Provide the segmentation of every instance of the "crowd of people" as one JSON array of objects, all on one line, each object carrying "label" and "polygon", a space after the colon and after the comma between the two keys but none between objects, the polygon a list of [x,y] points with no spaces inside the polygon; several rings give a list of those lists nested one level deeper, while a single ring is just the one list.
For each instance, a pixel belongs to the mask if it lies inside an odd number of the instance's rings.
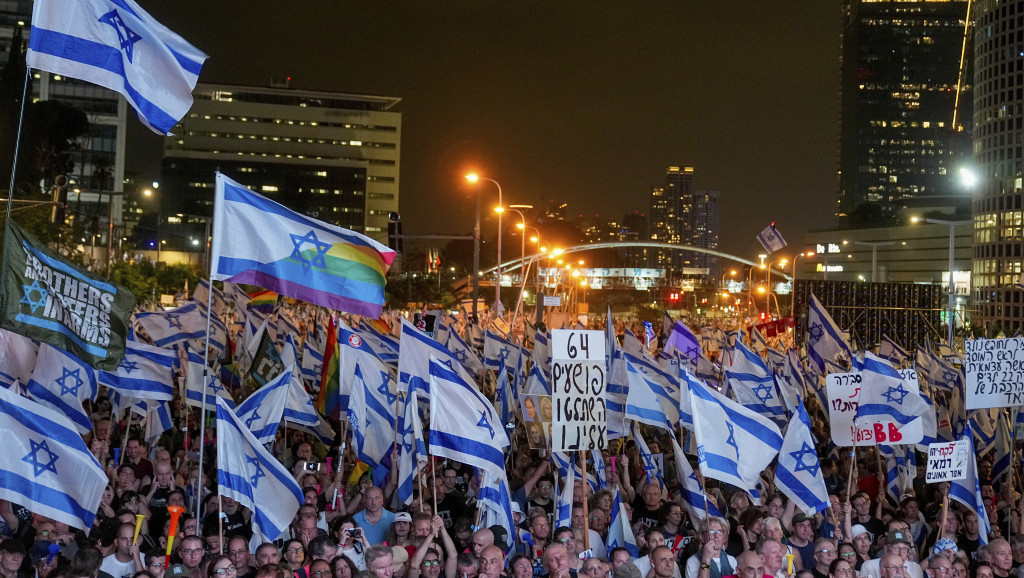
[{"label": "crowd of people", "polygon": [[[411,506],[400,505],[396,497],[396,467],[379,487],[337,438],[331,447],[301,430],[282,428],[272,448],[277,458],[292,472],[305,498],[284,535],[269,540],[255,529],[252,512],[217,492],[215,428],[211,425],[200,440],[199,412],[177,404],[176,426],[150,445],[143,440],[141,427],[112,419],[110,402],[102,395],[90,404],[95,427],[85,436],[86,444],[110,477],[92,528],[77,529],[33,513],[27,505],[0,501],[0,578],[528,578],[535,575],[556,578],[761,578],[924,578],[1024,578],[1024,536],[1019,525],[1024,509],[1015,474],[991,480],[991,455],[979,458],[978,475],[992,527],[984,536],[975,512],[947,499],[948,483],[925,484],[921,474],[897,502],[890,494],[871,447],[835,461],[817,448],[831,506],[819,513],[802,512],[774,486],[771,467],[761,477],[762,504],[753,504],[747,491],[703,478],[707,503],[697,505],[683,500],[671,450],[662,455],[654,472],[633,439],[611,440],[603,456],[607,478],[603,484],[574,483],[571,516],[558,525],[558,490],[566,484],[548,450],[532,449],[522,424],[511,431],[514,441],[507,464],[515,528],[483,527],[477,501],[478,473],[464,464],[433,458],[423,472]],[[663,430],[643,428],[650,453],[657,454],[670,443]],[[173,521],[168,507],[181,506],[186,512]],[[197,457],[201,445],[205,454],[201,472]],[[623,532],[613,532],[612,524],[624,524]]]}]

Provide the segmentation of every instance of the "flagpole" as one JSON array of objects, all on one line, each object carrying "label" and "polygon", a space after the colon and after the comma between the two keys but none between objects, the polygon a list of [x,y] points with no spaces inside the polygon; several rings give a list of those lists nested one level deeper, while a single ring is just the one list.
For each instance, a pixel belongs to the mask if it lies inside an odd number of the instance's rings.
[{"label": "flagpole", "polygon": [[[198,481],[196,511],[196,519],[200,518],[201,495],[205,441],[205,430],[206,422],[205,417],[209,379],[209,352],[212,311],[213,282],[212,277],[212,258],[209,264],[211,274],[208,277],[209,290],[207,296],[207,306],[206,313],[207,319],[206,336],[204,350],[202,398],[200,409],[200,440],[198,472]],[[214,214],[216,214],[216,198],[215,200]]]},{"label": "flagpole", "polygon": [[19,155],[20,141],[22,130],[26,97],[31,71],[31,67],[26,66],[26,71],[21,99],[17,133],[11,172],[10,185],[8,193],[6,212],[6,219],[9,220],[11,214],[15,187],[17,160]]},{"label": "flagpole", "polygon": [[130,433],[131,417],[131,413],[130,408],[126,408],[127,413],[126,418],[127,424],[126,422],[125,431],[122,441],[122,446],[118,456],[116,467],[119,468],[124,459],[126,448],[127,441]]},{"label": "flagpole", "polygon": [[[586,486],[584,485],[583,488],[583,497],[582,501],[583,511],[583,526],[584,550],[589,550],[590,546],[589,535],[589,523],[588,518],[589,514],[588,509],[588,502],[586,498]],[[581,466],[581,474],[583,485],[588,483],[587,476],[587,458],[585,450],[580,450]],[[595,463],[595,468],[597,467]]]}]

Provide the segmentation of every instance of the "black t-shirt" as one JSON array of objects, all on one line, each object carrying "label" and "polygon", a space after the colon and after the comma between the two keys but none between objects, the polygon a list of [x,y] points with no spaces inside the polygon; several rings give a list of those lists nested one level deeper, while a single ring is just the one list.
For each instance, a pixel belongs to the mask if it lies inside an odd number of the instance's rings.
[{"label": "black t-shirt", "polygon": [[446,494],[444,498],[437,504],[437,515],[441,516],[447,530],[451,530],[455,520],[465,515],[466,511],[465,499],[461,494],[453,492]]},{"label": "black t-shirt", "polygon": [[854,521],[852,525],[860,524],[864,526],[870,533],[877,537],[886,533],[885,523],[881,520],[872,516],[871,516],[867,522]]},{"label": "black t-shirt", "polygon": [[231,536],[239,534],[244,535],[247,540],[252,537],[252,532],[251,525],[245,519],[240,509],[233,514],[227,515],[224,520],[224,536]]},{"label": "black t-shirt", "polygon": [[[151,518],[149,522],[149,534],[155,537],[159,537],[163,535],[164,525],[168,518],[167,504],[167,500],[170,490],[161,487],[156,489],[148,505],[151,512]],[[140,490],[140,496],[147,496],[152,489],[152,485],[148,485]]]},{"label": "black t-shirt", "polygon": [[980,545],[980,538],[972,540],[962,535],[957,541],[958,550],[962,552],[966,552],[971,560],[976,560],[976,553]]},{"label": "black t-shirt", "polygon": [[664,524],[668,510],[667,504],[663,503],[653,510],[648,508],[642,497],[638,496],[633,505],[633,522],[642,522],[650,528],[654,528],[659,527]]}]

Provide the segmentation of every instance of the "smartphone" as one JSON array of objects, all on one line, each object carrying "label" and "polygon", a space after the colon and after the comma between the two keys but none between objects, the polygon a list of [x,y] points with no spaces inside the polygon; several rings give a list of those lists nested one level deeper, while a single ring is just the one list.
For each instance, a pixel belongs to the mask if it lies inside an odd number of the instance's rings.
[{"label": "smartphone", "polygon": [[307,462],[305,465],[305,471],[309,471],[314,472],[320,471],[321,464],[317,462]]}]

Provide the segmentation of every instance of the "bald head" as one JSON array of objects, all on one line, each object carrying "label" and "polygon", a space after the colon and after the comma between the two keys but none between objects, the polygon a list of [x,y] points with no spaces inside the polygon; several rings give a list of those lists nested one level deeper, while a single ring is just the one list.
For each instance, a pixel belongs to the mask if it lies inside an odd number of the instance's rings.
[{"label": "bald head", "polygon": [[473,553],[479,558],[481,557],[482,553],[485,548],[494,544],[494,536],[493,531],[488,528],[484,528],[477,531],[472,535],[471,546]]},{"label": "bald head", "polygon": [[480,563],[480,576],[486,578],[500,578],[505,565],[504,555],[500,548],[492,544],[484,547],[479,557]]},{"label": "bald head", "polygon": [[764,563],[759,555],[754,551],[746,551],[737,558],[737,575],[745,575],[764,576]]}]

